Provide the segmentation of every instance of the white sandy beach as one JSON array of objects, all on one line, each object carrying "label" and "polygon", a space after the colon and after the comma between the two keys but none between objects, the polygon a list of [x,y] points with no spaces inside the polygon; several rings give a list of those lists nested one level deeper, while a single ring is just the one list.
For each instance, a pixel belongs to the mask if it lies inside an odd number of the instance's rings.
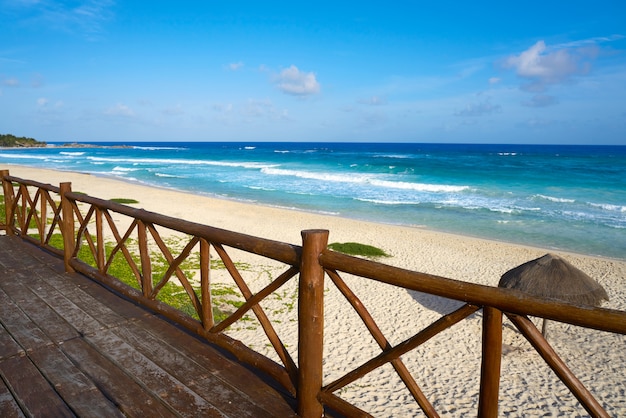
[{"label": "white sandy beach", "polygon": [[[381,261],[387,264],[464,281],[496,286],[502,274],[513,267],[550,252],[558,254],[602,284],[611,299],[603,307],[626,310],[626,261],[601,258],[442,233],[425,229],[379,224],[205,197],[90,175],[13,166],[3,166],[14,176],[57,185],[61,182],[71,182],[73,190],[101,198],[133,198],[140,202],[131,206],[175,217],[252,235],[295,244],[301,244],[300,231],[307,229],[329,229],[331,242],[359,242],[381,248],[392,256]],[[479,312],[403,357],[404,362],[441,416],[476,415],[480,365],[481,316]],[[500,414],[510,416],[586,416],[585,411],[539,356],[509,322],[505,321],[500,402]],[[551,322],[549,339],[554,348],[612,416],[626,416],[626,337]],[[437,297],[392,288],[382,284],[344,277],[372,314],[391,343],[396,345],[461,304]],[[325,313],[325,384],[381,352],[358,318],[328,280]],[[377,417],[405,417],[420,416],[419,408],[390,366],[384,366],[350,386],[341,396]],[[280,337],[293,354],[296,348],[295,311],[286,308],[285,298],[262,305],[282,326],[279,330]],[[242,327],[231,334],[257,350],[270,354],[258,327]],[[282,271],[272,263],[256,266],[254,257],[242,261],[252,264],[247,274],[261,286],[269,281],[269,274]],[[286,299],[293,298],[294,286],[280,290]]]}]

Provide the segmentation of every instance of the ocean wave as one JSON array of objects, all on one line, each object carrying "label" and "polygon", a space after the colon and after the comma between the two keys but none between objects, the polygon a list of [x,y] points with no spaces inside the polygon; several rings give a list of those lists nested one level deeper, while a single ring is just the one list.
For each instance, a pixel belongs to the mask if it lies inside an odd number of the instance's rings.
[{"label": "ocean wave", "polygon": [[608,211],[614,211],[619,212],[626,213],[626,206],[611,204],[601,204],[589,202],[586,204],[588,204],[593,207],[599,208]]},{"label": "ocean wave", "polygon": [[73,156],[81,156],[85,154],[85,152],[61,152],[58,154],[62,155]]},{"label": "ocean wave", "polygon": [[120,166],[116,166],[111,170],[114,172],[131,172],[141,170],[138,168],[133,168]]},{"label": "ocean wave", "polygon": [[133,146],[132,148],[136,150],[145,150],[149,151],[160,150],[186,150],[189,148],[179,147],[169,147],[149,146]]},{"label": "ocean wave", "polygon": [[245,187],[252,190],[270,191],[275,191],[278,189],[272,188],[270,188],[258,186],[243,186]]},{"label": "ocean wave", "polygon": [[0,153],[0,158],[19,159],[31,159],[42,160],[46,160],[50,157],[48,156],[43,155],[37,156],[39,155],[20,154],[16,154],[8,153],[10,154]]},{"label": "ocean wave", "polygon": [[212,166],[235,167],[258,169],[260,169],[279,166],[276,164],[263,163],[255,162],[232,162],[199,160],[179,159],[140,158],[123,158],[101,157],[96,157],[90,156],[86,158],[93,162],[123,163],[134,164],[158,164],[181,165],[201,165]]},{"label": "ocean wave", "polygon": [[453,193],[465,191],[471,188],[468,186],[442,185],[435,184],[421,183],[399,182],[373,179],[369,183],[376,186],[401,189],[435,193]]},{"label": "ocean wave", "polygon": [[532,196],[535,198],[545,199],[546,200],[558,203],[573,203],[576,201],[573,199],[560,198],[544,195],[539,194]]},{"label": "ocean wave", "polygon": [[341,174],[327,173],[328,172],[319,173],[307,171],[284,169],[269,167],[261,170],[264,174],[282,176],[291,176],[299,178],[331,182],[361,184],[366,184],[379,187],[436,193],[451,193],[464,191],[469,189],[469,186],[442,185],[423,183],[415,183],[376,179],[370,175],[350,173]]},{"label": "ocean wave", "polygon": [[365,198],[355,197],[354,200],[382,205],[418,205],[422,202],[417,201],[399,200],[389,200],[369,198]]},{"label": "ocean wave", "polygon": [[383,158],[402,159],[407,159],[412,158],[412,156],[403,154],[377,154],[372,156],[375,158]]},{"label": "ocean wave", "polygon": [[515,156],[519,154],[516,152],[499,152],[498,155],[503,156]]},{"label": "ocean wave", "polygon": [[155,172],[154,175],[158,177],[169,178],[177,178],[181,179],[186,178],[188,177],[182,176],[169,174],[157,172]]}]

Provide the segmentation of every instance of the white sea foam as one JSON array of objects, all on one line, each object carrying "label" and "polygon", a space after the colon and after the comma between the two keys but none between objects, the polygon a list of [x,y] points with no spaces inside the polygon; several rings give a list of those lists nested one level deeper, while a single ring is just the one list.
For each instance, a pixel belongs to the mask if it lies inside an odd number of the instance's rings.
[{"label": "white sea foam", "polygon": [[471,189],[467,186],[444,185],[421,183],[400,182],[372,179],[369,184],[384,187],[411,190],[423,192],[440,193],[456,193]]},{"label": "white sea foam", "polygon": [[169,147],[149,146],[134,146],[131,148],[138,150],[146,150],[150,151],[159,150],[186,150],[189,148],[179,147]]},{"label": "white sea foam", "polygon": [[81,156],[85,154],[85,152],[61,152],[58,154],[62,155],[73,156]]},{"label": "white sea foam", "polygon": [[276,189],[275,188],[271,188],[256,186],[243,186],[245,187],[252,190],[272,191],[276,191]]},{"label": "white sea foam", "polygon": [[534,197],[543,199],[558,203],[573,203],[576,201],[573,199],[560,198],[544,195],[538,194],[534,196]]},{"label": "white sea foam", "polygon": [[174,175],[170,174],[155,172],[154,175],[158,177],[169,178],[182,178],[180,179],[187,178],[184,176]]},{"label": "white sea foam", "polygon": [[383,205],[417,205],[421,203],[422,202],[417,201],[401,200],[385,200],[381,199],[359,198],[355,198],[354,200],[371,203]]},{"label": "white sea foam", "polygon": [[385,180],[380,179],[368,174],[359,174],[353,173],[337,174],[325,172],[316,172],[275,168],[268,168],[261,169],[264,174],[282,176],[290,176],[307,179],[331,182],[365,184],[379,187],[437,193],[451,193],[464,191],[469,189],[469,186],[441,185],[433,184],[404,182]]},{"label": "white sea foam", "polygon": [[599,208],[608,211],[613,211],[625,213],[626,211],[626,206],[611,204],[603,204],[593,203],[589,202],[588,204],[593,207]]},{"label": "white sea foam", "polygon": [[403,159],[407,159],[412,157],[408,155],[396,154],[377,154],[373,156],[377,158],[384,158]]},{"label": "white sea foam", "polygon": [[111,170],[114,172],[130,172],[139,170],[138,168],[134,168],[118,166],[116,166]]},{"label": "white sea foam", "polygon": [[88,156],[87,159],[93,162],[125,163],[136,164],[157,164],[161,165],[165,164],[172,165],[198,165],[213,166],[234,167],[238,167],[256,169],[279,166],[277,164],[273,164],[253,162],[226,162],[220,161],[200,160],[178,159],[141,158],[122,158],[98,157]]},{"label": "white sea foam", "polygon": [[2,158],[17,159],[29,159],[42,160],[46,160],[50,157],[44,155],[44,156],[33,155],[25,154],[8,154],[0,153],[0,157]]}]

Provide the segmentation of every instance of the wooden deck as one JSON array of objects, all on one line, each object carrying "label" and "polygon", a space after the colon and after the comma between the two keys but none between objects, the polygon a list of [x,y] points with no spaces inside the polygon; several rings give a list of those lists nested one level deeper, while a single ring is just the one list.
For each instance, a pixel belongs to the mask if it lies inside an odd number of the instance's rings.
[{"label": "wooden deck", "polygon": [[282,417],[296,416],[293,399],[278,390],[268,378],[258,375],[234,361],[224,353],[144,309],[120,297],[82,275],[63,273],[63,261],[15,237],[0,236],[0,417],[27,416],[92,416],[103,417],[126,416]]}]

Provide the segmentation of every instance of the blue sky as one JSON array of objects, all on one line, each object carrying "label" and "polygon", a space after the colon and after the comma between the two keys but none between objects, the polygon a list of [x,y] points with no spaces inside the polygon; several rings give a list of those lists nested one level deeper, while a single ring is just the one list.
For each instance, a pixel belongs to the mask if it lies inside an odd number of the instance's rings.
[{"label": "blue sky", "polygon": [[365,2],[155,1],[150,2],[99,0],[76,1],[0,0],[0,132],[50,141],[328,141],[626,144],[626,1],[547,1],[505,2],[499,1]]}]

